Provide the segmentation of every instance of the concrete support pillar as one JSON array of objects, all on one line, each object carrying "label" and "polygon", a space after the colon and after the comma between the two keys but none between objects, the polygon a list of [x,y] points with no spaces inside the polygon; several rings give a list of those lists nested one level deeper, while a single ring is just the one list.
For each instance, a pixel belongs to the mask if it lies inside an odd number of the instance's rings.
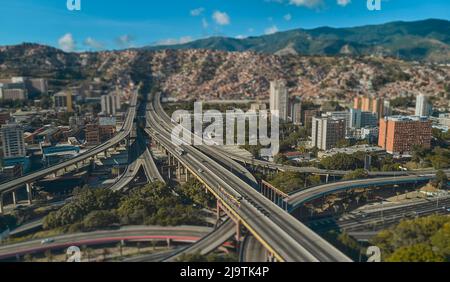
[{"label": "concrete support pillar", "polygon": [[13,203],[14,209],[17,205],[17,198],[16,191],[13,191],[12,193]]},{"label": "concrete support pillar", "polygon": [[326,176],[326,183],[328,184],[329,183],[329,179],[330,175],[328,173]]},{"label": "concrete support pillar", "polygon": [[239,243],[241,242],[241,228],[239,220],[237,223],[236,221],[236,238],[235,236],[237,243],[238,241],[238,246],[236,247],[239,247]]},{"label": "concrete support pillar", "polygon": [[33,201],[32,196],[32,183],[27,183],[26,186],[28,200],[28,204],[31,205],[32,205]]},{"label": "concrete support pillar", "polygon": [[216,200],[216,220],[218,223],[221,217],[221,205],[219,200]]},{"label": "concrete support pillar", "polygon": [[3,204],[3,194],[0,194],[0,214],[3,214],[4,213]]},{"label": "concrete support pillar", "polygon": [[179,179],[180,181],[181,177],[181,168],[182,170],[181,165],[178,161],[177,163],[177,179]]},{"label": "concrete support pillar", "polygon": [[189,175],[190,177],[189,172],[186,168],[185,177],[185,181],[188,182],[189,182],[189,177],[190,179]]}]

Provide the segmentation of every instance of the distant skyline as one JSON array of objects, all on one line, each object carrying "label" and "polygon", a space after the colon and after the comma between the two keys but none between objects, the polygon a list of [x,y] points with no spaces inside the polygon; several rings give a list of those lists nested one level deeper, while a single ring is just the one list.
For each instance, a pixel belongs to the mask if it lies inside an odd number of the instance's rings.
[{"label": "distant skyline", "polygon": [[407,0],[382,0],[382,11],[369,11],[366,6],[366,0],[188,0],[147,1],[135,0],[122,1],[116,0],[81,0],[82,11],[69,11],[66,7],[66,0],[0,0],[0,45],[10,45],[28,42],[44,44],[60,48],[66,51],[75,51],[117,49],[150,45],[167,45],[181,43],[212,36],[225,36],[239,38],[255,36],[299,28],[309,29],[322,26],[347,27],[384,23],[394,21],[412,21],[433,18],[450,20],[450,4],[448,0],[413,1]]}]

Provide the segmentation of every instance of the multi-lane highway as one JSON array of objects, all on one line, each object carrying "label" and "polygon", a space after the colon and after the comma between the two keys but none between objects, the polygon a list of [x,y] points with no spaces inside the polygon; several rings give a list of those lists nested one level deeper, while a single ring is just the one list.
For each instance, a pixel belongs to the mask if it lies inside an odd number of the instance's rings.
[{"label": "multi-lane highway", "polygon": [[17,188],[27,183],[31,183],[53,173],[57,172],[67,167],[75,165],[85,160],[95,156],[115,146],[124,140],[130,133],[132,129],[134,120],[136,116],[136,107],[138,95],[137,96],[137,92],[132,98],[125,122],[122,128],[119,133],[112,138],[106,142],[89,150],[86,152],[74,158],[69,160],[42,170],[20,177],[8,182],[0,184],[0,193],[8,192]]},{"label": "multi-lane highway", "polygon": [[192,243],[202,238],[212,231],[210,227],[192,226],[166,227],[153,226],[130,226],[115,230],[70,234],[53,237],[51,243],[47,244],[43,244],[41,239],[32,240],[14,244],[0,246],[0,259],[5,259],[25,254],[42,252],[49,249],[59,249],[66,248],[70,246],[96,245],[116,242],[121,241],[134,241],[169,240],[180,242]]},{"label": "multi-lane highway", "polygon": [[346,181],[321,185],[296,192],[289,195],[288,202],[291,211],[295,209],[306,202],[310,201],[314,199],[322,197],[324,195],[346,190],[361,188],[373,187],[377,187],[389,185],[414,184],[415,183],[420,184],[425,183],[434,178],[434,175],[424,175],[420,176],[407,176],[395,177],[379,178],[358,180]]},{"label": "multi-lane highway", "polygon": [[165,261],[178,261],[176,260],[185,254],[193,254],[198,253],[202,255],[206,255],[212,252],[222,245],[232,237],[235,233],[234,223],[229,219],[216,229],[191,246],[181,250],[169,257],[165,258],[164,262]]},{"label": "multi-lane highway", "polygon": [[[182,146],[186,153],[179,156],[177,148],[171,141],[172,124],[168,121],[162,119],[151,103],[147,114],[148,132],[153,138],[160,143],[207,186],[218,198],[222,199],[223,203],[250,231],[278,259],[284,261],[351,261],[350,259],[308,228],[257,192],[256,190],[238,177],[192,146]],[[238,200],[231,201],[230,197]]]},{"label": "multi-lane highway", "polygon": [[316,231],[326,231],[332,229],[340,229],[353,234],[365,234],[366,238],[368,234],[376,234],[376,232],[398,223],[402,220],[407,219],[411,219],[416,217],[437,214],[450,214],[450,197],[444,197],[440,199],[430,199],[423,201],[401,205],[396,205],[392,207],[379,204],[380,208],[373,210],[359,210],[351,212],[339,218],[324,218],[307,222],[309,223],[307,224]]}]

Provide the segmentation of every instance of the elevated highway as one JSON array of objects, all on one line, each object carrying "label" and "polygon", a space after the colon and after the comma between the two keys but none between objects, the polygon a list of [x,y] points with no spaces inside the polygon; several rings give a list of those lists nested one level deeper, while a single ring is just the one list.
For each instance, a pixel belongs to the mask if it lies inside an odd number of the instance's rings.
[{"label": "elevated highway", "polygon": [[26,185],[27,189],[29,202],[31,203],[32,199],[32,183],[49,175],[54,174],[71,166],[78,166],[86,160],[93,158],[97,155],[106,151],[110,148],[116,146],[130,135],[133,127],[133,123],[136,116],[137,92],[132,98],[125,122],[121,130],[112,138],[106,142],[89,150],[86,152],[72,159],[41,170],[7,182],[0,184],[0,215],[3,211],[3,195],[8,192],[12,192]]},{"label": "elevated highway", "polygon": [[308,228],[257,192],[255,189],[194,147],[188,146],[182,146],[185,153],[179,154],[179,148],[171,142],[171,133],[172,125],[158,116],[152,103],[147,114],[147,131],[153,139],[166,149],[168,153],[174,156],[178,162],[189,170],[191,174],[198,178],[216,197],[237,222],[244,225],[264,246],[277,260],[284,261],[352,261],[333,246],[317,235]]},{"label": "elevated highway", "polygon": [[193,254],[198,253],[202,255],[206,255],[212,252],[216,249],[221,246],[232,237],[235,233],[234,223],[232,220],[228,219],[216,229],[198,241],[194,244],[186,248],[179,251],[164,259],[164,261],[169,262],[177,261],[182,255],[189,254]]},{"label": "elevated highway", "polygon": [[90,246],[123,241],[141,241],[164,240],[169,240],[179,242],[192,243],[197,241],[211,232],[211,228],[207,227],[195,226],[165,227],[156,226],[130,226],[115,230],[99,231],[94,232],[70,234],[53,237],[53,242],[48,244],[41,244],[41,239],[32,240],[15,244],[5,245],[0,245],[0,259],[6,259],[30,253],[36,253],[43,252],[50,249],[60,249],[72,246],[76,246],[80,247],[84,245]]},{"label": "elevated highway", "polygon": [[357,180],[339,182],[322,185],[292,193],[287,200],[289,209],[290,211],[294,210],[305,203],[328,194],[342,191],[355,189],[377,187],[393,185],[412,184],[421,184],[426,183],[433,179],[435,175],[424,175],[420,176],[408,176],[380,178]]}]

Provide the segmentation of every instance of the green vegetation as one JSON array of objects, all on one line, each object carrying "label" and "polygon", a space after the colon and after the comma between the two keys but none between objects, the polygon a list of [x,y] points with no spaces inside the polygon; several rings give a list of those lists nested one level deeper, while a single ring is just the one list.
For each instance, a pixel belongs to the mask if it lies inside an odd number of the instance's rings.
[{"label": "green vegetation", "polygon": [[350,172],[344,176],[343,180],[352,180],[368,178],[369,176],[368,172],[366,170],[362,169],[357,169],[357,170]]},{"label": "green vegetation", "polygon": [[355,154],[351,155],[342,153],[339,153],[332,156],[323,158],[320,162],[320,164],[323,168],[331,170],[356,170],[356,169],[364,167],[364,156],[360,156],[360,154]]},{"label": "green vegetation", "polygon": [[390,262],[441,262],[443,261],[450,262],[450,217],[446,216],[430,216],[411,220],[407,220],[403,221],[396,226],[390,229],[382,231],[370,242],[382,250],[382,260]]},{"label": "green vegetation", "polygon": [[195,180],[191,179],[186,183],[182,185],[181,189],[177,190],[178,193],[184,196],[185,201],[194,203],[198,205],[203,208],[210,208],[215,207],[216,202],[215,198],[211,193],[207,193],[203,185],[199,182]]},{"label": "green vegetation", "polygon": [[436,169],[446,169],[450,167],[450,149],[438,146],[433,149],[427,149],[419,146],[413,147],[412,158],[412,162],[418,164],[418,167],[433,167]]},{"label": "green vegetation", "polygon": [[123,224],[179,225],[182,224],[203,224],[199,209],[185,205],[181,202],[180,197],[175,196],[167,186],[161,183],[155,183],[134,190],[128,194],[113,191],[106,189],[99,189],[93,190],[85,188],[76,191],[72,201],[57,211],[51,212],[48,216],[44,218],[44,229],[52,229],[60,227],[67,227],[69,232],[90,231],[100,228],[105,228]]},{"label": "green vegetation", "polygon": [[348,256],[355,261],[359,261],[360,255],[365,253],[365,248],[356,240],[345,232],[340,232],[332,230],[322,235],[324,238],[337,248]]},{"label": "green vegetation", "polygon": [[8,215],[0,215],[0,233],[1,233],[9,228],[9,229],[13,229],[16,225],[16,219],[14,216]]},{"label": "green vegetation", "polygon": [[[338,153],[332,156],[323,158],[320,162],[319,167],[322,168],[332,170],[356,170],[364,168],[366,153],[362,152],[358,152],[353,154]],[[394,162],[392,156],[387,156],[382,158],[375,154],[371,154],[372,157],[371,170],[376,171],[400,171],[400,165]]]},{"label": "green vegetation", "polygon": [[288,193],[304,188],[311,186],[320,184],[320,176],[314,176],[312,175],[306,176],[303,174],[295,172],[280,172],[267,180],[269,182],[277,188],[286,193]]}]

